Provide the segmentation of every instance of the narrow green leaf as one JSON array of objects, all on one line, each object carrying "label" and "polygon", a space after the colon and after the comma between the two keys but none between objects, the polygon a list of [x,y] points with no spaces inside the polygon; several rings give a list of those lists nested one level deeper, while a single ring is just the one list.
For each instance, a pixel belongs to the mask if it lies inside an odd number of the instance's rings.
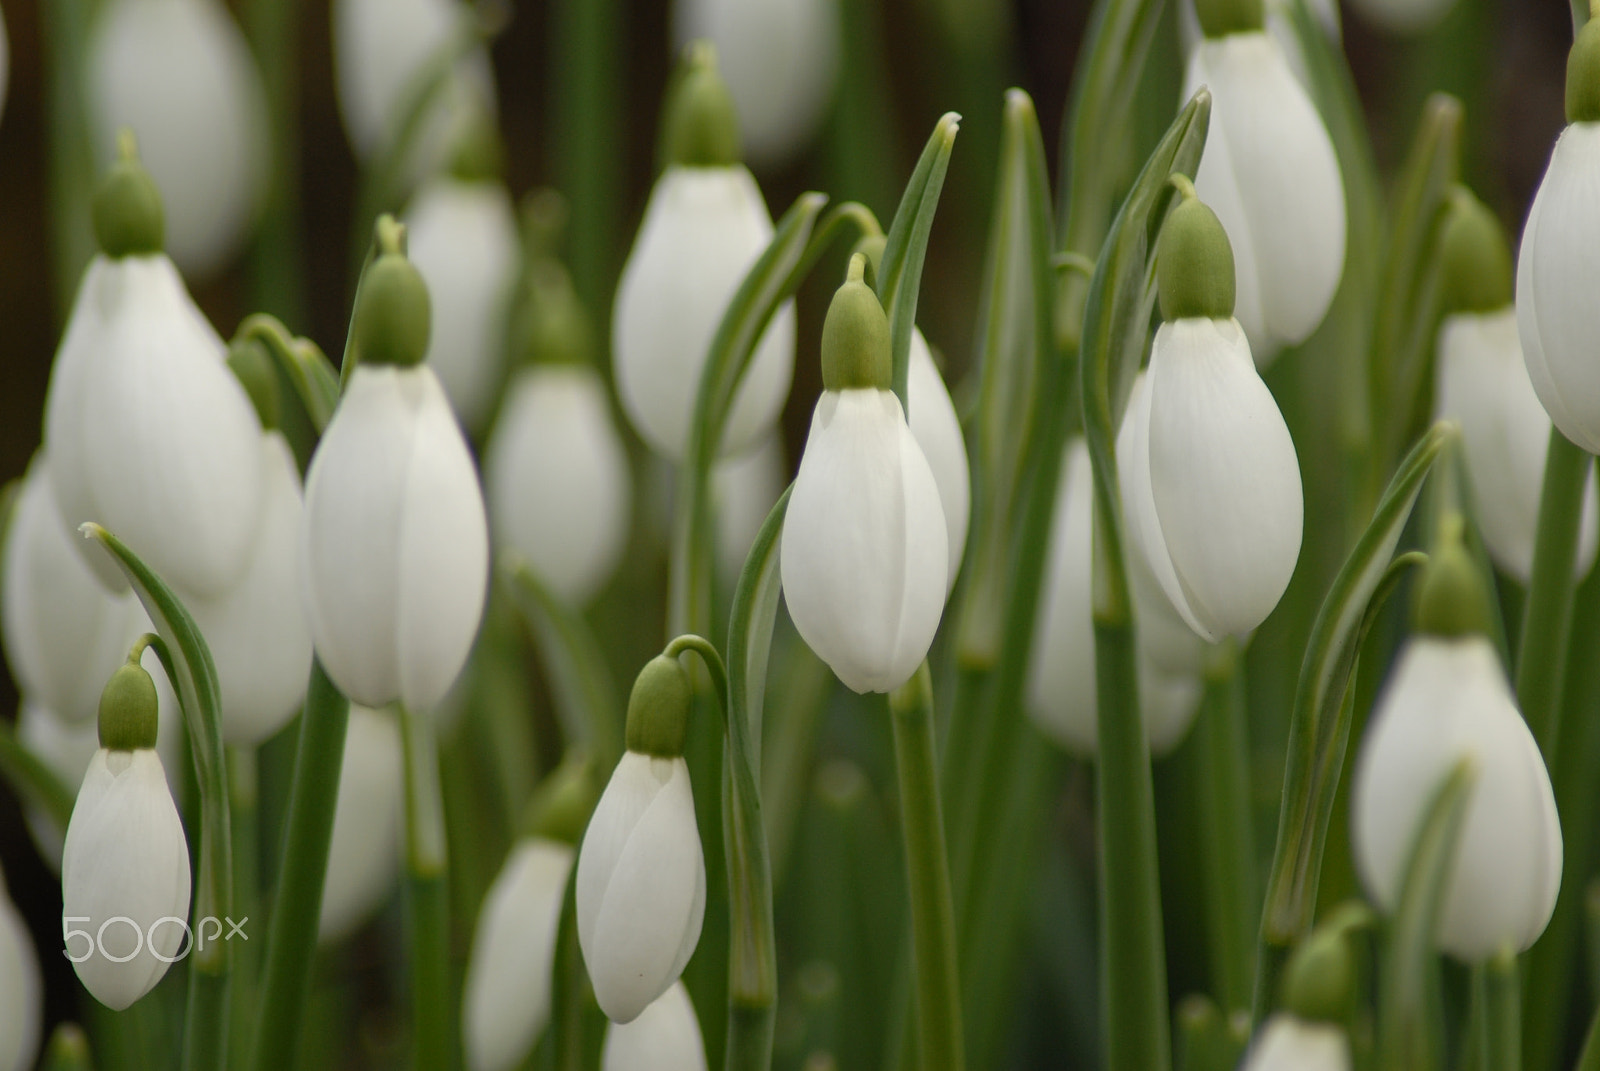
[{"label": "narrow green leaf", "polygon": [[767,668],[781,587],[779,568],[779,545],[783,523],[792,486],[785,489],[769,513],[749,551],[735,593],[728,634],[731,716],[748,727],[750,751],[757,782],[760,769],[762,714]]},{"label": "narrow green leaf", "polygon": [[340,390],[339,375],[317,345],[306,338],[294,338],[282,323],[270,315],[258,313],[247,317],[236,332],[236,339],[253,338],[261,343],[293,388],[295,394],[318,436],[325,429],[337,404]]}]

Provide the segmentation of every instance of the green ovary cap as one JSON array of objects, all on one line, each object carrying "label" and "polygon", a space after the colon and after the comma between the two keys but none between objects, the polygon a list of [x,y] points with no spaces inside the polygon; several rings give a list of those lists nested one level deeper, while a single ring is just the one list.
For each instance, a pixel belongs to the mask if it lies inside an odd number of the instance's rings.
[{"label": "green ovary cap", "polygon": [[877,295],[863,280],[868,258],[858,251],[851,258],[847,281],[835,292],[824,323],[821,344],[823,388],[833,391],[855,388],[891,389],[892,363],[889,323]]},{"label": "green ovary cap", "polygon": [[1310,1021],[1343,1021],[1354,1003],[1355,971],[1345,932],[1342,928],[1319,927],[1297,947],[1286,968],[1282,994],[1284,1008],[1299,1018]]},{"label": "green ovary cap", "polygon": [[1600,20],[1591,17],[1578,33],[1568,56],[1565,101],[1566,116],[1569,123],[1600,121]]},{"label": "green ovary cap", "polygon": [[1195,10],[1204,35],[1209,38],[1218,38],[1232,33],[1255,32],[1264,30],[1265,14],[1263,0],[1195,0]]},{"label": "green ovary cap", "polygon": [[625,736],[627,750],[656,757],[673,758],[682,755],[687,732],[692,696],[689,678],[677,658],[662,654],[650,660],[637,677],[629,700]]},{"label": "green ovary cap", "polygon": [[545,364],[592,365],[595,347],[594,332],[586,312],[565,269],[555,261],[544,259],[531,266],[519,319],[522,358],[525,364]]},{"label": "green ovary cap", "polygon": [[1441,266],[1443,274],[1443,293],[1446,310],[1450,312],[1488,312],[1505,308],[1513,301],[1513,271],[1510,250],[1504,231],[1495,215],[1465,187],[1457,187],[1450,197],[1448,213],[1441,241]]},{"label": "green ovary cap", "polygon": [[360,361],[371,364],[386,364],[408,367],[420,364],[427,354],[431,330],[431,303],[426,285],[420,273],[404,254],[404,229],[386,215],[378,223],[379,254],[368,267],[361,283],[355,311],[355,339]]},{"label": "green ovary cap", "polygon": [[450,162],[450,174],[456,180],[469,183],[492,182],[501,178],[504,168],[504,151],[498,130],[484,108],[479,106],[473,108],[469,117],[454,140]]},{"label": "green ovary cap", "polygon": [[1233,316],[1236,293],[1234,260],[1230,241],[1220,221],[1213,211],[1193,194],[1192,187],[1184,183],[1183,200],[1168,213],[1158,240],[1156,269],[1161,312],[1164,320],[1171,321],[1187,318],[1229,319]]},{"label": "green ovary cap", "polygon": [[694,41],[687,46],[668,92],[662,123],[661,145],[663,166],[708,167],[727,167],[741,163],[742,149],[733,99],[717,68],[715,50],[708,41]]},{"label": "green ovary cap", "polygon": [[586,753],[580,749],[570,753],[555,770],[537,786],[523,813],[522,835],[537,836],[577,846],[597,800],[597,794],[592,763]]},{"label": "green ovary cap", "polygon": [[263,430],[273,430],[280,426],[281,393],[277,375],[270,356],[261,341],[247,337],[231,342],[227,359],[229,367],[244,388],[257,414]]},{"label": "green ovary cap", "polygon": [[1488,593],[1477,565],[1462,543],[1463,520],[1457,512],[1445,516],[1424,572],[1416,607],[1415,626],[1419,633],[1451,638],[1488,634],[1492,619]]},{"label": "green ovary cap", "polygon": [[98,732],[101,747],[110,750],[131,750],[152,748],[156,746],[158,723],[158,696],[152,677],[136,660],[124,664],[114,672],[102,693],[98,710]]},{"label": "green ovary cap", "polygon": [[862,237],[856,244],[852,251],[852,255],[859,253],[868,258],[863,278],[869,286],[876,286],[875,281],[886,245],[886,236],[879,234]]},{"label": "green ovary cap", "polygon": [[153,179],[140,162],[133,133],[125,128],[118,134],[118,158],[101,181],[93,197],[91,209],[93,227],[98,245],[106,257],[117,258],[157,254],[164,250],[164,210],[160,194]]}]

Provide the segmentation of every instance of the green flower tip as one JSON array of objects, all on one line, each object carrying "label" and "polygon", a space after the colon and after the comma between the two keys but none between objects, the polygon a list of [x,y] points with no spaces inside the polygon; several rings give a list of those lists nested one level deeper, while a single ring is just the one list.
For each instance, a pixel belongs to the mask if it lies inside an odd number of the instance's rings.
[{"label": "green flower tip", "polygon": [[588,316],[566,270],[557,262],[543,258],[530,266],[520,316],[521,353],[525,364],[554,364],[587,365],[592,363],[595,346],[594,333]]},{"label": "green flower tip", "polygon": [[678,757],[682,755],[687,732],[692,696],[690,681],[678,659],[663,654],[651,659],[640,672],[629,699],[625,736],[628,751],[664,758]]},{"label": "green flower tip", "polygon": [[[116,670],[103,690],[98,709],[98,732],[101,747],[110,750],[130,750],[155,747],[158,727],[158,700],[156,688],[150,674],[138,663],[137,654],[131,654],[130,660]],[[142,640],[134,650],[141,654],[144,646]]]},{"label": "green flower tip", "polygon": [[241,384],[255,409],[263,430],[272,430],[280,427],[281,405],[281,391],[276,371],[264,344],[255,338],[245,337],[233,341],[230,345],[227,361],[230,369]]},{"label": "green flower tip", "polygon": [[1236,295],[1233,251],[1226,232],[1216,214],[1195,195],[1192,184],[1181,176],[1173,176],[1182,200],[1168,212],[1158,240],[1156,267],[1161,312],[1164,320],[1171,321],[1187,318],[1229,319],[1233,316]]},{"label": "green flower tip", "polygon": [[1476,563],[1463,544],[1463,521],[1459,513],[1449,513],[1443,520],[1423,576],[1417,602],[1415,626],[1419,633],[1451,638],[1488,634],[1492,620],[1488,592]]},{"label": "green flower tip", "polygon": [[1569,123],[1600,121],[1600,19],[1591,16],[1576,36],[1568,56],[1565,101],[1566,116]]},{"label": "green flower tip", "polygon": [[164,250],[164,212],[160,194],[153,179],[140,163],[135,138],[131,130],[124,128],[118,133],[118,157],[101,181],[92,199],[91,216],[97,242],[104,255],[113,258],[152,255]]},{"label": "green flower tip", "polygon": [[1503,309],[1513,301],[1513,269],[1509,245],[1504,231],[1495,215],[1465,187],[1458,186],[1452,192],[1449,200],[1440,253],[1443,278],[1443,295],[1446,311],[1482,313]]},{"label": "green flower tip", "polygon": [[718,70],[714,48],[708,41],[694,41],[687,46],[668,92],[664,110],[662,134],[662,158],[665,166],[702,167],[727,167],[742,163],[742,149],[733,99]]},{"label": "green flower tip", "polygon": [[519,206],[524,257],[529,261],[557,256],[569,213],[567,202],[560,192],[552,188],[545,187],[532,190],[523,197]]},{"label": "green flower tip", "polygon": [[1258,32],[1264,30],[1265,16],[1263,0],[1195,0],[1195,10],[1204,35],[1209,38],[1218,38],[1232,33]]},{"label": "green flower tip", "polygon": [[357,352],[361,362],[409,367],[419,364],[426,357],[431,331],[431,306],[427,288],[421,274],[406,257],[404,228],[387,215],[378,221],[377,234],[378,254],[366,269],[358,293],[354,327]]},{"label": "green flower tip", "polygon": [[522,829],[523,836],[537,836],[573,845],[578,844],[598,798],[593,764],[588,754],[579,749],[570,753],[557,768],[539,784],[524,811]]},{"label": "green flower tip", "polygon": [[862,236],[851,251],[852,259],[857,253],[867,258],[862,280],[870,287],[876,288],[876,278],[886,246],[886,235],[880,234]]},{"label": "green flower tip", "polygon": [[73,1071],[92,1068],[91,1052],[86,1034],[78,1024],[71,1022],[63,1022],[56,1027],[47,1046],[42,1068],[46,1071]]},{"label": "green flower tip", "polygon": [[460,130],[452,147],[449,174],[458,181],[472,183],[497,181],[502,177],[504,166],[504,151],[499,132],[486,108],[480,106],[472,109],[471,114]]},{"label": "green flower tip", "polygon": [[1285,1009],[1300,1019],[1309,1021],[1342,1022],[1353,1007],[1355,996],[1355,968],[1344,929],[1323,926],[1318,928],[1296,948],[1285,970],[1282,993],[1282,1003]]},{"label": "green flower tip", "polygon": [[857,252],[851,256],[847,280],[835,293],[824,323],[821,342],[822,376],[825,390],[834,391],[855,388],[891,389],[892,365],[889,323],[877,295],[863,280],[869,259],[865,253]]}]

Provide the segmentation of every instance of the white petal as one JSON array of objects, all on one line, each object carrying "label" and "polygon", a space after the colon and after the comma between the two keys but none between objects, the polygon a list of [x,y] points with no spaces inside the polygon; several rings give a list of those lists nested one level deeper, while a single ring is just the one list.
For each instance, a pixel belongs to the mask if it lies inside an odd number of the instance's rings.
[{"label": "white petal", "polygon": [[[1213,94],[1212,128],[1195,187],[1216,212],[1233,240],[1240,295],[1254,289],[1243,284],[1246,269],[1254,267],[1261,300],[1262,334],[1250,337],[1268,353],[1278,345],[1302,343],[1323,320],[1343,272],[1346,235],[1345,205],[1342,178],[1328,131],[1274,39],[1263,32],[1231,34],[1200,43],[1190,64],[1188,91],[1205,82]],[[1205,159],[1225,144],[1235,191],[1226,190],[1226,171],[1209,169]],[[1240,264],[1240,246],[1249,245],[1251,254]]]},{"label": "white petal", "polygon": [[[633,425],[653,449],[671,459],[680,459],[686,447],[700,375],[720,320],[744,276],[772,239],[772,223],[754,179],[742,165],[724,168],[668,168],[657,181],[619,283],[613,315],[614,372],[618,395]],[[779,415],[792,379],[795,330],[793,302],[779,307],[757,347],[730,412],[722,446],[728,453],[743,453],[767,434]]]},{"label": "white petal", "polygon": [[1151,402],[1150,459],[1151,487],[1157,513],[1183,593],[1208,639],[1246,632],[1258,626],[1275,607],[1293,573],[1301,543],[1303,511],[1301,484],[1294,446],[1272,396],[1255,370],[1243,332],[1235,321],[1187,319],[1161,325],[1154,340],[1149,374]]},{"label": "white petal", "polygon": [[220,685],[225,742],[237,745],[255,745],[276,733],[296,714],[303,700],[311,662],[312,642],[301,594],[300,530],[303,508],[299,472],[293,453],[279,432],[263,434],[261,444],[266,481],[261,526],[250,565],[240,583],[219,599],[192,598],[187,605],[201,629],[215,662]]},{"label": "white petal", "polygon": [[488,892],[480,909],[464,986],[462,1025],[469,1067],[474,1071],[510,1071],[526,1056],[549,1020],[552,985],[551,974],[565,889],[575,854],[570,845],[542,838],[519,840]]},{"label": "white petal", "polygon": [[508,304],[520,261],[520,248],[515,210],[505,187],[497,182],[467,182],[440,177],[418,191],[406,212],[407,254],[427,283],[432,313],[432,332],[427,357],[465,427],[479,428],[489,413],[503,362]]},{"label": "white petal", "polygon": [[494,534],[499,549],[515,550],[555,592],[576,606],[586,603],[610,577],[627,542],[631,501],[631,477],[625,452],[611,416],[604,385],[593,368],[570,366],[538,366],[519,371],[511,382],[485,458],[485,482]]},{"label": "white petal", "polygon": [[1028,684],[1028,710],[1037,725],[1065,748],[1093,754],[1097,745],[1097,707],[1094,640],[1092,626],[1092,474],[1088,450],[1081,437],[1071,440],[1060,470],[1044,585],[1040,595]]},{"label": "white petal", "polygon": [[264,92],[250,47],[224,4],[209,0],[116,0],[107,5],[93,32],[89,49],[89,112],[101,166],[111,163],[119,129],[131,128],[137,136],[140,158],[162,194],[167,252],[186,273],[202,276],[216,271],[238,251],[247,235],[264,191],[269,152]]},{"label": "white petal", "polygon": [[319,920],[319,941],[330,942],[348,935],[376,911],[394,884],[399,872],[403,770],[402,743],[394,714],[351,704],[349,715]]},{"label": "white petal", "polygon": [[1600,269],[1600,150],[1600,123],[1570,124],[1558,140],[1528,218],[1519,255],[1516,288],[1519,329],[1530,381],[1553,422],[1570,440],[1592,453],[1600,451],[1600,368],[1592,359],[1593,342],[1600,325],[1600,308],[1592,300],[1588,284]]},{"label": "white petal", "polygon": [[928,462],[936,482],[946,522],[948,559],[947,594],[952,589],[961,564],[969,521],[970,481],[968,459],[960,425],[951,398],[920,329],[913,329],[907,387],[908,420],[911,430]]},{"label": "white petal", "polygon": [[864,389],[822,393],[814,413],[811,429],[792,492],[781,537],[781,577],[790,615],[803,639],[856,692],[889,691],[906,682],[926,656],[942,613],[948,565],[945,520],[933,474],[905,423],[897,398],[889,391]]},{"label": "white petal", "polygon": [[[152,749],[113,753],[102,749],[94,756],[79,793],[67,831],[62,864],[63,918],[70,927],[84,930],[95,937],[93,953],[73,965],[81,981],[94,997],[115,1010],[122,1010],[147,993],[165,973],[169,959],[186,946],[185,928],[170,922],[154,925],[163,918],[187,919],[190,900],[190,869],[186,838],[159,759]],[[71,945],[75,957],[88,949],[81,938]],[[145,937],[153,931],[155,948]]]},{"label": "white petal", "polygon": [[43,1007],[43,989],[36,951],[25,922],[0,885],[0,1071],[22,1071],[33,1066],[39,1048]]},{"label": "white petal", "polygon": [[608,1025],[601,1054],[602,1071],[706,1071],[707,1065],[699,1023],[687,990],[681,982],[676,982],[630,1023],[612,1022]]},{"label": "white petal", "polygon": [[753,450],[743,455],[720,458],[713,468],[713,498],[717,530],[717,563],[719,576],[730,591],[734,588],[756,536],[786,485],[789,475],[780,434],[772,434]]},{"label": "white petal", "polygon": [[1152,755],[1159,757],[1170,753],[1183,741],[1199,710],[1203,689],[1202,680],[1195,675],[1171,674],[1155,668],[1142,656],[1138,663],[1141,713],[1145,721],[1147,742]]},{"label": "white petal", "polygon": [[1348,1042],[1341,1027],[1328,1023],[1303,1021],[1290,1014],[1281,1012],[1270,1017],[1253,1043],[1240,1071],[1350,1071],[1352,1064]]}]

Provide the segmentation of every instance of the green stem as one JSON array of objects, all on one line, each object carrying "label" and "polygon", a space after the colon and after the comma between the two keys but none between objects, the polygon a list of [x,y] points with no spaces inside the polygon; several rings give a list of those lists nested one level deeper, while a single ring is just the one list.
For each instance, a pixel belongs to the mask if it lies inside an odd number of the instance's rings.
[{"label": "green stem", "polygon": [[1484,1036],[1484,1071],[1521,1071],[1521,986],[1519,969],[1516,956],[1507,951],[1478,968],[1474,975],[1483,978],[1485,1020],[1487,1027]]},{"label": "green stem", "polygon": [[[234,910],[240,926],[245,928],[258,913],[259,889],[258,767],[256,749],[247,746],[226,749],[231,803]],[[250,1041],[253,1030],[259,961],[258,944],[246,939],[233,948],[234,966],[230,1006],[232,1046],[228,1066],[244,1071],[251,1057]]]},{"label": "green stem", "polygon": [[434,728],[426,716],[399,706],[405,764],[405,804],[407,847],[407,927],[411,960],[411,1000],[414,1066],[419,1069],[448,1069],[456,1050],[451,1041],[451,1023],[455,1002],[450,985],[447,850],[437,745]]},{"label": "green stem", "polygon": [[267,934],[255,1060],[256,1071],[278,1071],[295,1063],[311,975],[350,704],[332,683],[319,661],[314,660],[308,685],[285,822],[278,885]]},{"label": "green stem", "polygon": [[955,923],[934,748],[932,680],[925,662],[910,680],[890,694],[889,705],[893,727],[900,796],[900,814],[905,845],[912,929],[921,1062],[921,1071],[960,1071],[965,1065],[959,980],[956,959]]},{"label": "green stem", "polygon": [[1256,934],[1259,917],[1259,888],[1250,800],[1250,776],[1242,656],[1235,641],[1229,640],[1206,672],[1205,689],[1196,732],[1201,759],[1197,787],[1198,819],[1203,843],[1200,854],[1214,990],[1223,1009],[1230,1013],[1251,1008]]},{"label": "green stem", "polygon": [[[228,1067],[228,1042],[230,1019],[230,971],[225,968],[207,970],[197,964],[191,968],[185,1021],[183,1066],[186,1071],[221,1071]],[[196,912],[196,918],[203,920],[208,917]],[[217,941],[218,947],[226,947],[223,942]]]},{"label": "green stem", "polygon": [[88,128],[85,97],[88,83],[85,68],[92,4],[87,0],[53,0],[38,6],[42,35],[48,55],[48,93],[50,205],[54,284],[53,298],[58,322],[64,321],[77,289],[80,274],[96,250],[88,213],[95,179],[93,149]]},{"label": "green stem", "polygon": [[302,0],[249,0],[244,9],[245,21],[264,83],[270,134],[270,164],[267,189],[251,253],[250,274],[253,306],[287,322],[305,325],[305,309],[299,269],[303,256],[300,223],[298,110],[298,35]]},{"label": "green stem", "polygon": [[1547,453],[1532,574],[1523,617],[1523,631],[1518,653],[1516,688],[1519,705],[1549,764],[1554,764],[1561,727],[1560,713],[1575,584],[1573,576],[1584,487],[1591,457],[1552,427]]},{"label": "green stem", "polygon": [[609,309],[617,254],[622,154],[615,132],[620,128],[622,79],[618,77],[619,5],[616,0],[565,0],[554,5],[550,54],[553,77],[553,116],[550,145],[557,185],[567,198],[571,215],[568,231],[573,237],[568,257],[575,286],[587,309]]},{"label": "green stem", "polygon": [[1600,1071],[1600,1007],[1597,1007],[1592,1017],[1583,1048],[1575,1071]]}]

